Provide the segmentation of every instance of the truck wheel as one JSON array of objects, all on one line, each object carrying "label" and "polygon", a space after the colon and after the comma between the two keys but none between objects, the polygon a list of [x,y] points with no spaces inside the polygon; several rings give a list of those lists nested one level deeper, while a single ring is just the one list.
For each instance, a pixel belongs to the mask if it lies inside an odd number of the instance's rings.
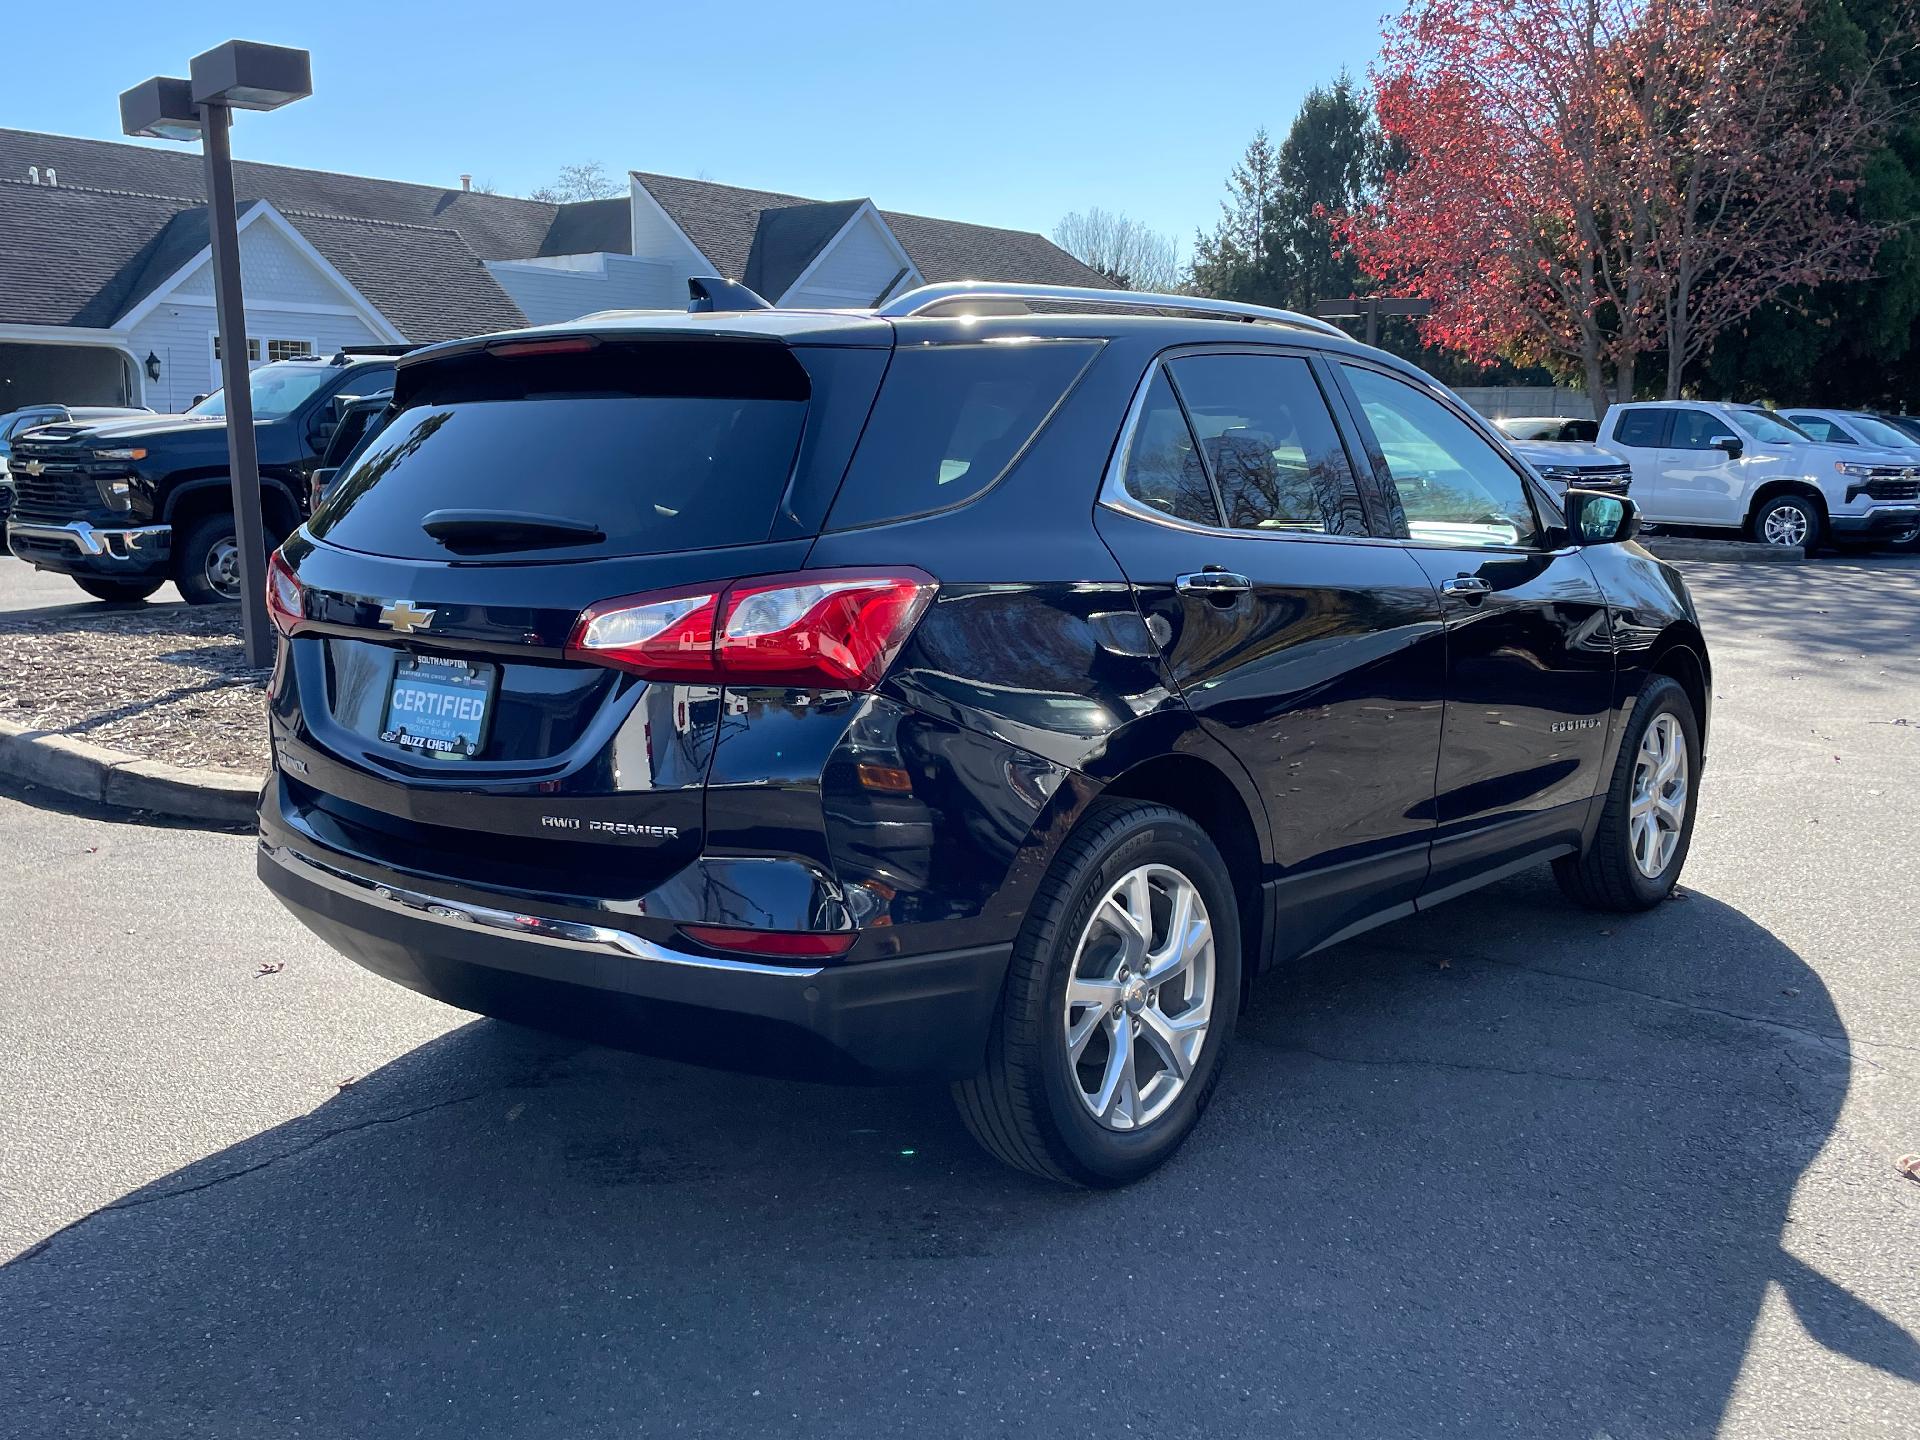
[{"label": "truck wheel", "polygon": [[234,517],[230,512],[217,512],[206,516],[189,526],[174,550],[175,581],[183,596],[190,604],[234,603],[240,598],[239,555]]},{"label": "truck wheel", "polygon": [[165,582],[161,580],[141,581],[128,581],[82,577],[75,577],[77,585],[87,594],[101,601],[128,604],[143,602],[159,590]]},{"label": "truck wheel", "polygon": [[1120,1186],[1147,1175],[1170,1157],[1198,1122],[1217,1082],[1240,999],[1241,953],[1236,897],[1225,863],[1204,830],[1189,817],[1164,805],[1102,800],[1069,838],[1039,887],[1016,943],[981,1073],[954,1086],[955,1103],[974,1138],[1003,1162],[1052,1180],[1095,1187]]},{"label": "truck wheel", "polygon": [[1811,555],[1823,541],[1822,517],[1813,502],[1799,495],[1786,494],[1772,497],[1755,511],[1751,524],[1754,538],[1761,543],[1785,547],[1801,547]]},{"label": "truck wheel", "polygon": [[1630,912],[1653,908],[1671,893],[1687,857],[1697,809],[1697,788],[1702,756],[1697,717],[1685,690],[1669,676],[1655,675],[1646,682],[1636,700],[1609,783],[1601,820],[1585,853],[1554,860],[1554,872],[1564,892],[1580,904],[1603,911]]}]

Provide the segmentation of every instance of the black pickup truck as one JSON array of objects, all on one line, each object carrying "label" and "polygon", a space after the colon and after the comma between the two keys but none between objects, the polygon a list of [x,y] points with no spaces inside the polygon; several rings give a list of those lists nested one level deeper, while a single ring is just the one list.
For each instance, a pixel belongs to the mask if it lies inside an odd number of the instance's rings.
[{"label": "black pickup truck", "polygon": [[[9,469],[17,493],[6,542],[13,554],[38,568],[70,575],[83,590],[99,599],[124,602],[143,601],[171,579],[190,603],[218,603],[239,598],[239,576],[223,396],[215,392],[180,416],[149,416],[98,423],[57,424],[35,429],[14,442]],[[252,371],[251,381],[265,525],[271,547],[292,532],[309,513],[310,482],[344,417],[358,400],[392,393],[395,355],[407,347],[382,347],[274,362]]]}]

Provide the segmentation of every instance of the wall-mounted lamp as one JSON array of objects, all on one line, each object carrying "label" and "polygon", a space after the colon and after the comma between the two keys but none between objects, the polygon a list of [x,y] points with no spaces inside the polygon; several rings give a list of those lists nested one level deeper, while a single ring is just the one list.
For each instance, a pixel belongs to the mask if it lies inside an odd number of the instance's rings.
[{"label": "wall-mounted lamp", "polygon": [[144,368],[149,381],[159,381],[161,368],[161,362],[157,354],[150,350],[144,362]]}]

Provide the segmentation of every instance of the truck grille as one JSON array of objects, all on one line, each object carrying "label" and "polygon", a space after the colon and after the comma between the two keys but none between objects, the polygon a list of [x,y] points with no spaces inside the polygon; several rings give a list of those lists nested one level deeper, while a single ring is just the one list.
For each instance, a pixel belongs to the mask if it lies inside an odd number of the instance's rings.
[{"label": "truck grille", "polygon": [[17,494],[13,519],[20,521],[41,521],[61,523],[76,519],[99,507],[99,496],[90,479],[74,464],[44,464],[40,474],[36,475],[21,468],[17,462],[10,465],[11,477]]},{"label": "truck grille", "polygon": [[1862,488],[1862,493],[1878,500],[1909,500],[1920,498],[1920,477],[1913,469],[1897,470],[1887,468],[1877,469]]}]

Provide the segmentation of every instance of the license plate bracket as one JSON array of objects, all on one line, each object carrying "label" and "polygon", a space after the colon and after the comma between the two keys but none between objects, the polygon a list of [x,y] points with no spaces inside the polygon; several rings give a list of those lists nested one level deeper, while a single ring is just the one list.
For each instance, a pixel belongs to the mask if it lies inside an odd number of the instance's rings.
[{"label": "license plate bracket", "polygon": [[398,657],[390,684],[380,739],[416,756],[455,763],[477,757],[487,743],[500,672],[496,664],[405,652]]}]

